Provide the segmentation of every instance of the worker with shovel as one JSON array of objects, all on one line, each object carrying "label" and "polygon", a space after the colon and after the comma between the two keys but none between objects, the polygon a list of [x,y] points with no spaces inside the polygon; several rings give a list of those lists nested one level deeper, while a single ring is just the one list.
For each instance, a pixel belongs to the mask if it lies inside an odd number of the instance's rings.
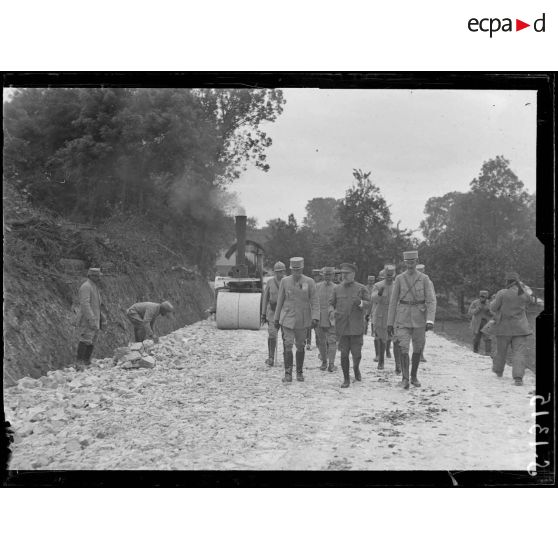
[{"label": "worker with shovel", "polygon": [[168,300],[161,303],[147,302],[140,302],[136,303],[129,308],[126,313],[127,317],[134,327],[134,334],[135,342],[143,342],[146,337],[158,343],[158,338],[154,333],[154,326],[156,319],[159,315],[164,316],[169,316],[175,311],[172,305]]}]

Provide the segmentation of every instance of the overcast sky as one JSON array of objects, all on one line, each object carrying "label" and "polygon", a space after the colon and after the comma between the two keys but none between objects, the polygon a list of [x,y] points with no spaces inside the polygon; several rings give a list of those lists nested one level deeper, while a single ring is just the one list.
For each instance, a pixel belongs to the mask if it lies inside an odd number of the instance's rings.
[{"label": "overcast sky", "polygon": [[478,175],[483,162],[500,154],[510,160],[510,165],[529,191],[535,191],[536,167],[536,91],[344,90],[284,89],[286,101],[283,114],[273,123],[266,123],[264,128],[274,140],[268,152],[269,173],[251,167],[231,187],[238,195],[249,216],[257,217],[260,227],[269,219],[279,217],[285,219],[292,212],[300,223],[305,215],[305,206],[308,200],[317,197],[342,198],[352,183],[352,168],[371,171],[371,178],[391,207],[392,221],[406,228],[418,229],[427,199],[453,190],[466,191],[471,180]]}]

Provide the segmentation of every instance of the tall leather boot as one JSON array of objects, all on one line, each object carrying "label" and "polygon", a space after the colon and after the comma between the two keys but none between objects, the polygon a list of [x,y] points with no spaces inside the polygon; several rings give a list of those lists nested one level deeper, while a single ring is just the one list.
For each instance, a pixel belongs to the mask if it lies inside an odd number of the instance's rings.
[{"label": "tall leather boot", "polygon": [[385,342],[381,339],[379,339],[379,354],[378,365],[377,369],[380,370],[384,370],[384,356],[385,346],[386,348]]},{"label": "tall leather boot", "polygon": [[343,388],[348,388],[350,385],[350,380],[349,369],[350,365],[349,356],[347,355],[341,355],[341,365],[343,373],[344,380],[340,387]]},{"label": "tall leather boot", "polygon": [[305,353],[304,349],[301,351],[297,350],[296,353],[296,377],[297,381],[304,381],[303,372],[303,368]]},{"label": "tall leather boot", "polygon": [[81,370],[83,370],[85,366],[87,346],[85,343],[80,341],[77,350],[76,369]]},{"label": "tall leather boot", "polygon": [[272,366],[274,365],[274,358],[277,341],[277,339],[273,338],[268,338],[268,358],[265,362],[267,365]]},{"label": "tall leather boot", "polygon": [[390,351],[391,345],[391,339],[389,339],[386,341],[385,348],[385,355],[387,358],[391,358],[392,356]]},{"label": "tall leather boot", "polygon": [[281,382],[292,382],[293,355],[292,350],[284,351],[284,357],[285,375]]},{"label": "tall leather boot", "polygon": [[374,338],[374,345],[375,353],[374,362],[378,362],[379,344],[379,339],[375,338]]},{"label": "tall leather boot", "polygon": [[486,355],[491,356],[492,354],[492,341],[489,337],[485,338],[485,351]]},{"label": "tall leather boot", "polygon": [[333,347],[328,347],[327,351],[329,364],[328,365],[328,371],[330,372],[334,372],[336,368],[335,365],[336,347],[334,343]]},{"label": "tall leather boot", "polygon": [[424,349],[422,349],[419,355],[420,362],[427,362],[425,358],[424,357]]},{"label": "tall leather boot", "polygon": [[421,353],[414,353],[414,351],[412,355],[411,378],[411,384],[416,387],[420,387],[421,385],[417,378],[417,374],[419,363],[421,360]]},{"label": "tall leather boot", "polygon": [[393,347],[394,351],[395,371],[398,374],[402,373],[401,372],[401,353],[399,343],[395,342],[394,340]]},{"label": "tall leather boot", "polygon": [[91,360],[92,354],[94,347],[94,345],[87,345],[84,354],[84,358],[86,366],[90,366],[91,364]]},{"label": "tall leather boot", "polygon": [[401,386],[405,389],[409,389],[409,357],[408,353],[401,353],[400,359],[401,365],[402,377]]},{"label": "tall leather boot", "polygon": [[362,379],[360,371],[359,366],[361,359],[361,357],[353,357],[353,368],[356,382],[357,381],[361,381]]}]

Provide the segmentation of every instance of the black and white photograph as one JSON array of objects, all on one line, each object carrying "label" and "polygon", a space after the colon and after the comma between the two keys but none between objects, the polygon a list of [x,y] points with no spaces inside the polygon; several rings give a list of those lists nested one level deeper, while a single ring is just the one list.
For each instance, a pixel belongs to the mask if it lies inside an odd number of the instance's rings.
[{"label": "black and white photograph", "polygon": [[9,446],[6,464],[8,483],[22,473],[147,471],[228,473],[339,472],[382,485],[382,473],[396,473],[409,486],[420,472],[445,472],[448,485],[460,483],[459,472],[514,472],[518,483],[537,483],[553,470],[549,431],[536,412],[554,404],[537,377],[554,378],[552,298],[552,224],[539,217],[553,213],[548,113],[542,111],[541,81],[519,72],[508,80],[495,74],[413,76],[409,74],[340,74],[168,76],[65,76],[5,74],[3,93],[4,350],[3,400]]}]

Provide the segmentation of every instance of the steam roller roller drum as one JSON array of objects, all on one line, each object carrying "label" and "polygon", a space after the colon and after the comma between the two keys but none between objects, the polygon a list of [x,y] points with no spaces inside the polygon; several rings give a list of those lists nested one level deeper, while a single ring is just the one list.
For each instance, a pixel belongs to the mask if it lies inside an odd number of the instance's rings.
[{"label": "steam roller roller drum", "polygon": [[217,297],[216,316],[216,324],[218,329],[237,329],[260,330],[260,313],[261,293],[247,293],[225,292],[221,291]]}]

